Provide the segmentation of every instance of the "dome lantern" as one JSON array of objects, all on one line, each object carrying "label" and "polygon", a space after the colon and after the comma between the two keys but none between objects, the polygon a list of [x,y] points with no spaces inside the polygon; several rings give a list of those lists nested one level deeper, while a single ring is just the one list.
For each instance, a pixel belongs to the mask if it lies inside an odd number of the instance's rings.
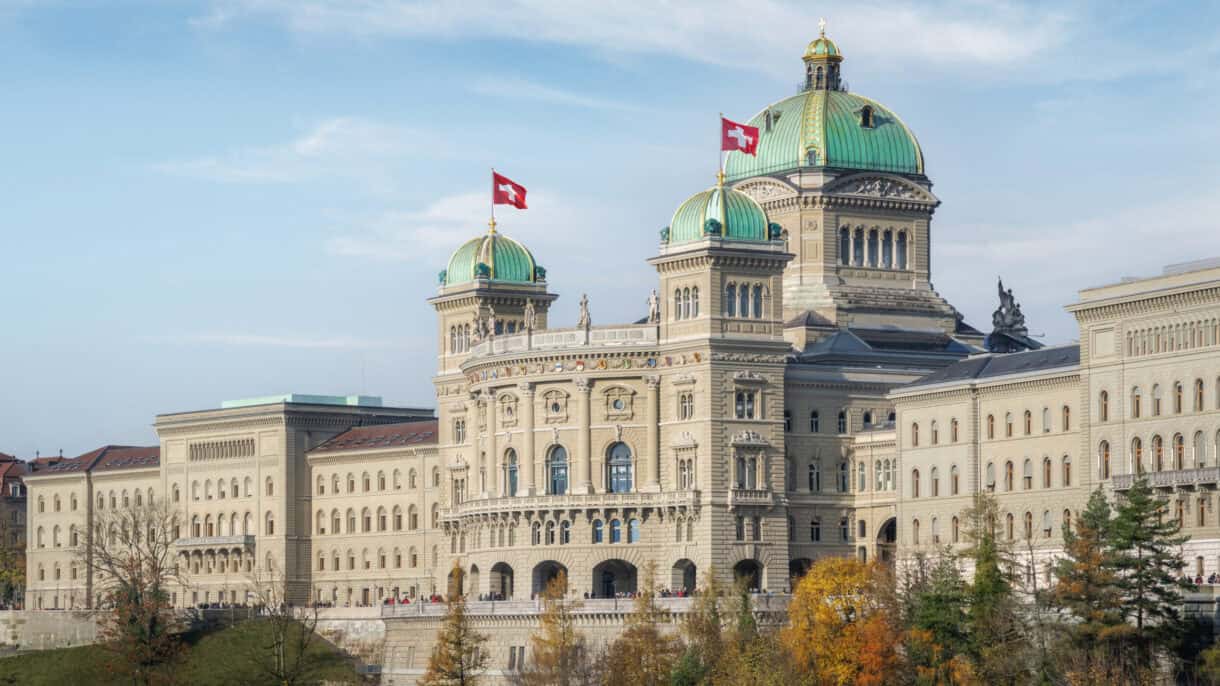
[{"label": "dome lantern", "polygon": [[826,20],[822,18],[819,22],[819,37],[808,44],[803,58],[805,65],[805,90],[837,90],[841,89],[840,67],[843,57],[836,44],[825,35]]}]

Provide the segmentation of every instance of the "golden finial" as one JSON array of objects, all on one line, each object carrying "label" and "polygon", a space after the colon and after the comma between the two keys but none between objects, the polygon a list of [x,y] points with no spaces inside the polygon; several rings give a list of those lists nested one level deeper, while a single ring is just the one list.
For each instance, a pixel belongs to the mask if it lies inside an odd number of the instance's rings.
[{"label": "golden finial", "polygon": [[824,18],[820,18],[818,25],[819,29],[820,37],[825,38],[825,31],[827,23]]},{"label": "golden finial", "polygon": [[488,223],[489,229],[489,233],[494,234],[496,233],[496,222],[493,216]]},{"label": "golden finial", "polygon": [[723,188],[726,176],[722,168],[717,174],[718,187]]}]

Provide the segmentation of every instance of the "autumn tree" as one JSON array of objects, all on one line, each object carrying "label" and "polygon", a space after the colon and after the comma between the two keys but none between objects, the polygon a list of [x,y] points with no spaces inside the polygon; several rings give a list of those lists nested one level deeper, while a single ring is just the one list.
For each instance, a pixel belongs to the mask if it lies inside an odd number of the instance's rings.
[{"label": "autumn tree", "polygon": [[574,611],[580,608],[580,603],[564,600],[567,583],[566,574],[562,572],[549,581],[543,595],[544,610],[540,618],[539,628],[530,638],[530,661],[509,678],[512,682],[521,686],[591,686],[597,683],[598,677],[593,652],[586,638],[576,629]]},{"label": "autumn tree", "polygon": [[26,583],[26,561],[24,545],[20,542],[24,532],[20,531],[20,526],[9,518],[0,518],[0,601],[11,608],[22,597]]},{"label": "autumn tree", "polygon": [[[427,669],[420,682],[421,686],[473,686],[479,683],[479,678],[486,669],[488,658],[484,649],[488,637],[476,631],[466,611],[464,595],[451,592],[447,602],[447,611],[428,662]],[[455,566],[450,576],[451,584],[461,587],[462,570]]]},{"label": "autumn tree", "polygon": [[669,613],[656,605],[656,562],[649,561],[643,571],[643,583],[635,599],[633,610],[626,618],[623,632],[611,645],[604,659],[604,682],[608,686],[620,684],[632,684],[638,686],[658,686],[669,683],[671,674],[682,651],[680,639],[665,626],[669,623]]},{"label": "autumn tree", "polygon": [[881,594],[886,583],[876,567],[851,558],[831,557],[819,560],[799,582],[789,606],[789,625],[781,632],[781,639],[799,669],[813,675],[817,683],[842,685],[861,683],[874,684],[891,683],[896,675],[899,662],[895,649],[900,637],[898,620],[884,605]]},{"label": "autumn tree", "polygon": [[92,527],[77,552],[79,561],[94,572],[96,590],[104,599],[103,606],[107,608],[99,627],[100,644],[115,657],[110,664],[112,670],[126,675],[136,684],[168,683],[171,679],[170,667],[180,655],[181,648],[173,628],[173,613],[169,590],[170,584],[183,581],[175,562],[174,543],[179,525],[179,512],[163,502],[149,502],[137,505],[96,511]]},{"label": "autumn tree", "polygon": [[800,673],[780,638],[779,632],[769,627],[760,627],[756,619],[748,582],[744,580],[738,580],[736,606],[731,628],[721,635],[721,653],[711,658],[710,671],[705,674],[703,682],[712,686],[737,686],[741,684],[756,686],[798,686],[811,682],[811,675]]},{"label": "autumn tree", "polygon": [[723,655],[725,618],[722,606],[724,602],[724,588],[718,578],[714,568],[708,568],[705,579],[705,584],[694,597],[692,608],[683,622],[683,634],[686,640],[686,647],[676,667],[672,680],[673,686],[691,686],[702,683]]}]

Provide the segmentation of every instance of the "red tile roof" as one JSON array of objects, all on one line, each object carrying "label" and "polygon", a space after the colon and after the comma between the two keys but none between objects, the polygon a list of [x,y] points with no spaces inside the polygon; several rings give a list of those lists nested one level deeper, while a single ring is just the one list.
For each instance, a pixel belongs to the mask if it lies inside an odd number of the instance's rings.
[{"label": "red tile roof", "polygon": [[438,425],[436,420],[422,421],[379,425],[353,428],[328,440],[311,450],[310,453],[332,452],[436,444]]},{"label": "red tile roof", "polygon": [[74,458],[40,458],[31,463],[32,471],[44,473],[61,473],[142,468],[159,466],[159,446],[145,447],[107,445]]}]

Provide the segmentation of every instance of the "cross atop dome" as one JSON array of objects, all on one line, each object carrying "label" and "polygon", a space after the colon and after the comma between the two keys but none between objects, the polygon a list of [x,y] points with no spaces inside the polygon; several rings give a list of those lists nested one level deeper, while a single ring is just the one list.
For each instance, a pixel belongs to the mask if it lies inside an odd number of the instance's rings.
[{"label": "cross atop dome", "polygon": [[825,38],[825,31],[827,23],[824,17],[819,19],[818,25],[819,29],[819,33],[820,37]]}]

